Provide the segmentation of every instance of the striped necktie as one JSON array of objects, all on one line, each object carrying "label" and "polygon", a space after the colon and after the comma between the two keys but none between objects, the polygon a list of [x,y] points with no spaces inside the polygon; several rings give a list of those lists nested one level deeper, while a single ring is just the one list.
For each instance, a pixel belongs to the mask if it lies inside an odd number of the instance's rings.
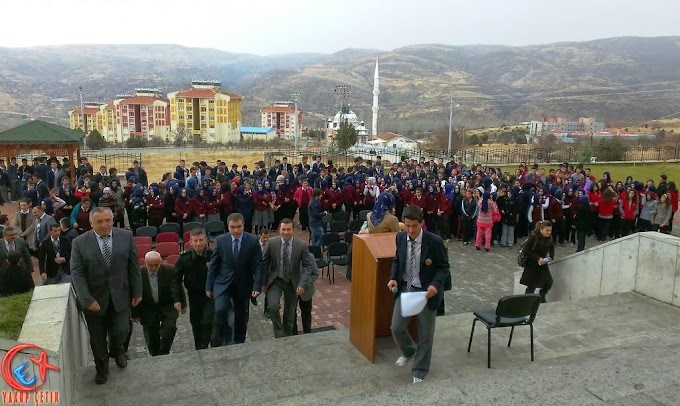
[{"label": "striped necktie", "polygon": [[102,254],[106,265],[109,270],[111,269],[112,259],[112,254],[110,242],[110,237],[111,236],[107,235],[105,236],[101,236],[103,244]]},{"label": "striped necktie", "polygon": [[407,275],[407,291],[410,291],[412,287],[413,279],[416,273],[416,240],[409,237],[408,240],[411,246],[410,252],[410,256],[409,267]]}]

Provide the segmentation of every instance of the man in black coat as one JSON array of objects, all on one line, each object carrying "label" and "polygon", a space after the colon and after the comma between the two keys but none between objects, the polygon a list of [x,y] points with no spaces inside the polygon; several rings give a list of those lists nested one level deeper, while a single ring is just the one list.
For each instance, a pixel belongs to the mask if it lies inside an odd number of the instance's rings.
[{"label": "man in black coat", "polygon": [[58,223],[49,224],[49,237],[42,242],[38,253],[38,258],[40,274],[45,285],[71,282],[69,263],[71,254],[71,240],[65,236],[61,236],[61,229]]}]

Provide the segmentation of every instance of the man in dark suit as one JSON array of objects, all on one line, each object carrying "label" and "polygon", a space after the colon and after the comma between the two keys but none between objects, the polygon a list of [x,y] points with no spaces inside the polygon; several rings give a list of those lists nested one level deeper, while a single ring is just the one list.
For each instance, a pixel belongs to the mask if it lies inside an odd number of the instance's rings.
[{"label": "man in dark suit", "polygon": [[99,207],[90,211],[90,222],[93,228],[73,240],[70,265],[73,281],[73,285],[86,320],[90,338],[90,344],[95,361],[96,371],[95,383],[100,384],[107,382],[109,351],[107,344],[107,336],[117,365],[122,369],[128,365],[123,345],[129,329],[130,308],[138,305],[142,299],[142,280],[136,248],[131,231],[113,227],[113,214],[109,208]]},{"label": "man in dark suit", "polygon": [[71,255],[71,240],[65,236],[61,236],[61,229],[59,223],[54,223],[49,226],[49,237],[44,240],[40,247],[38,255],[38,260],[41,277],[45,285],[71,282],[69,263]]},{"label": "man in dark suit", "polygon": [[43,179],[39,174],[34,174],[32,175],[34,186],[35,184],[35,189],[37,193],[37,199],[38,203],[45,198],[49,196],[49,189],[46,183]]},{"label": "man in dark suit", "polygon": [[202,227],[191,230],[190,237],[191,249],[183,252],[175,265],[174,276],[172,286],[172,293],[175,309],[184,313],[186,309],[185,287],[188,295],[190,321],[196,350],[208,348],[213,331],[214,323],[214,301],[206,296],[205,291],[209,261],[213,254],[213,250],[206,247],[208,243],[206,234]]},{"label": "man in dark suit", "polygon": [[32,210],[35,219],[34,228],[35,248],[38,253],[41,244],[48,236],[49,232],[49,228],[52,224],[56,224],[56,220],[51,216],[45,213],[44,208],[40,206],[35,206]]},{"label": "man in dark suit", "polygon": [[[161,255],[155,251],[150,251],[145,256],[145,265],[141,269],[143,289],[142,301],[139,305],[132,308],[132,318],[134,322],[140,322],[143,327],[144,336],[149,354],[153,356],[169,354],[177,330],[176,323],[178,316],[178,311],[174,306],[171,289],[174,272],[172,265],[162,263]],[[182,313],[186,312],[186,301],[180,309]]]},{"label": "man in dark suit", "polygon": [[[269,239],[263,255],[263,272],[264,276],[263,291],[267,296],[267,303],[269,311],[269,317],[272,321],[275,338],[292,335],[294,319],[299,295],[304,293],[311,275],[311,263],[306,243],[299,239],[293,237],[293,223],[291,219],[286,218],[281,220],[279,228],[279,236]],[[282,294],[284,298],[283,317],[282,321],[280,311]]]},{"label": "man in dark suit", "polygon": [[52,188],[59,187],[59,181],[57,178],[57,174],[59,170],[57,167],[58,162],[56,159],[50,161],[50,168],[46,175],[46,181],[48,189],[51,190]]},{"label": "man in dark suit", "polygon": [[[411,206],[404,209],[402,217],[407,231],[398,233],[396,239],[396,252],[388,285],[388,289],[398,288],[397,299],[394,307],[391,328],[393,338],[402,353],[395,365],[404,367],[410,359],[415,358],[412,370],[414,383],[422,382],[429,370],[432,353],[432,347],[435,329],[436,311],[443,297],[444,288],[450,275],[448,255],[442,239],[437,235],[422,229],[423,213],[418,207]],[[407,329],[410,319],[401,315],[401,292],[426,292],[425,296],[428,300],[426,308],[416,316],[418,320],[418,343],[414,342]]]},{"label": "man in dark suit", "polygon": [[14,251],[19,252],[21,260],[18,264],[23,267],[25,271],[30,275],[33,271],[33,264],[30,252],[27,243],[21,238],[17,238],[17,237],[21,231],[12,226],[8,226],[4,229],[2,240],[0,240],[0,267],[8,265],[8,254]]},{"label": "man in dark suit", "polygon": [[229,342],[231,331],[228,321],[228,315],[233,301],[234,321],[233,332],[235,344],[245,342],[248,319],[250,298],[260,295],[262,284],[262,255],[257,237],[244,231],[245,218],[239,213],[233,213],[228,216],[227,221],[229,233],[219,236],[216,241],[216,247],[210,261],[206,284],[206,295],[214,300],[216,319],[217,336],[213,343],[213,348]]}]

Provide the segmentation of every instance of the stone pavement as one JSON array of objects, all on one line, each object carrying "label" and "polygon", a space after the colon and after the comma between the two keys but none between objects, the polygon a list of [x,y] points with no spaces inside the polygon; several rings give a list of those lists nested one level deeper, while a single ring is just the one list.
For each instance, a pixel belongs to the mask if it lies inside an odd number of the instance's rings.
[{"label": "stone pavement", "polygon": [[393,363],[399,354],[391,338],[378,340],[376,364],[371,364],[349,343],[347,329],[198,351],[192,351],[140,360],[132,360],[124,371],[112,366],[107,385],[94,385],[92,366],[76,372],[74,406],[158,404],[169,405],[251,405],[269,403],[280,405],[409,405],[418,404],[475,405],[678,405],[680,401],[680,310],[631,292],[568,302],[549,303],[541,306],[535,323],[536,361],[530,363],[528,327],[516,328],[512,347],[507,347],[508,329],[497,329],[492,332],[492,369],[486,369],[486,333],[479,323],[470,354],[466,352],[472,318],[470,313],[438,317],[430,373],[422,384],[412,386],[410,368],[396,368]]}]

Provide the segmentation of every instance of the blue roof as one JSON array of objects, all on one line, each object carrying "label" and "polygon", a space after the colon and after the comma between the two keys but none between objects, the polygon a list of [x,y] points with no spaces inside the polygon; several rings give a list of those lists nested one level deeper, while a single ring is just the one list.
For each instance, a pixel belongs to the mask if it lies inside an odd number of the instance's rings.
[{"label": "blue roof", "polygon": [[243,133],[268,134],[267,133],[274,131],[273,127],[251,127],[243,126],[241,127],[240,128],[240,132]]}]

